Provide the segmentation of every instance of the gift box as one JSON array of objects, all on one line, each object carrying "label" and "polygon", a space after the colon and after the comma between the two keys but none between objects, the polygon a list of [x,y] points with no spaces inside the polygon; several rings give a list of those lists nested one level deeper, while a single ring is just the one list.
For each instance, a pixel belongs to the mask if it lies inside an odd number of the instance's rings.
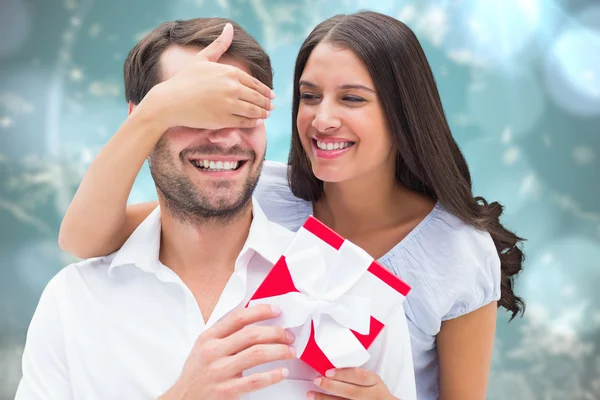
[{"label": "gift box", "polygon": [[400,307],[411,287],[373,259],[366,251],[345,239],[313,217],[309,217],[299,230],[290,244],[251,298],[247,306],[262,304],[278,305],[282,310],[281,315],[269,323],[293,330],[296,336],[297,357],[321,374],[332,368],[357,367],[363,365],[370,357],[368,349],[384,327],[388,318]]}]

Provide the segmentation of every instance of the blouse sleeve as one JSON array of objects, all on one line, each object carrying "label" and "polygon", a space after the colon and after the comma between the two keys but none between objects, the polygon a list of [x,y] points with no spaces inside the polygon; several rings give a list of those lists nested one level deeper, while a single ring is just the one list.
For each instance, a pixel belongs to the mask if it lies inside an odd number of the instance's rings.
[{"label": "blouse sleeve", "polygon": [[423,331],[430,335],[435,335],[439,332],[442,321],[452,319],[471,312],[500,298],[500,260],[490,234],[466,224],[446,211],[441,206],[437,206],[428,218],[390,253],[389,257],[382,260],[394,272],[409,283],[413,289],[406,300],[405,310],[407,315]]},{"label": "blouse sleeve", "polygon": [[312,214],[312,207],[311,203],[294,196],[289,187],[287,174],[288,166],[283,163],[271,161],[265,161],[259,181],[255,190],[254,195],[268,219],[294,232],[300,228],[308,216]]}]

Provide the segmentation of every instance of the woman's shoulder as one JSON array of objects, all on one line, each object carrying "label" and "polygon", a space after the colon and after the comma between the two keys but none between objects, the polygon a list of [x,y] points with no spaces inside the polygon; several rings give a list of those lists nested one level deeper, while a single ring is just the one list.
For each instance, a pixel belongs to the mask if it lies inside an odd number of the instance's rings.
[{"label": "woman's shoulder", "polygon": [[407,299],[410,305],[415,307],[414,318],[422,318],[422,324],[430,334],[435,334],[439,329],[441,321],[458,317],[498,299],[500,295],[500,260],[494,243],[489,233],[478,229],[466,223],[446,210],[439,202],[419,225],[401,242],[388,253],[381,261],[412,286],[413,290]]},{"label": "woman's shoulder", "polygon": [[262,171],[258,182],[254,192],[254,195],[268,219],[271,221],[281,225],[290,230],[297,231],[304,222],[308,216],[312,214],[312,204],[309,202],[294,196],[289,186],[288,179],[288,165],[280,162],[266,160],[263,164]]}]

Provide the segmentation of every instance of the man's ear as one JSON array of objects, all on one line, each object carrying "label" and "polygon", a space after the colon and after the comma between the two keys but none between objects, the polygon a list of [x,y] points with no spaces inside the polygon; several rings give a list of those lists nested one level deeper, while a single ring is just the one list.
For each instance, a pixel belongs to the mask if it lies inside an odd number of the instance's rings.
[{"label": "man's ear", "polygon": [[129,107],[128,111],[128,115],[132,115],[131,114],[134,110],[136,106],[133,102],[130,101],[128,104]]}]

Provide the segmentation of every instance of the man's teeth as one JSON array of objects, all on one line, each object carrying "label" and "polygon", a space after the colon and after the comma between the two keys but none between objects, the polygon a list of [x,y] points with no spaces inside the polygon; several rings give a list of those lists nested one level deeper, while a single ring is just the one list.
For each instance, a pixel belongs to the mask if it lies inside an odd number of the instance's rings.
[{"label": "man's teeth", "polygon": [[191,160],[192,164],[198,168],[219,171],[234,170],[238,168],[240,161],[230,161],[232,162],[224,161],[196,160]]},{"label": "man's teeth", "polygon": [[322,142],[317,140],[317,147],[322,150],[335,150],[344,149],[351,146],[354,142],[344,142],[328,143]]}]

